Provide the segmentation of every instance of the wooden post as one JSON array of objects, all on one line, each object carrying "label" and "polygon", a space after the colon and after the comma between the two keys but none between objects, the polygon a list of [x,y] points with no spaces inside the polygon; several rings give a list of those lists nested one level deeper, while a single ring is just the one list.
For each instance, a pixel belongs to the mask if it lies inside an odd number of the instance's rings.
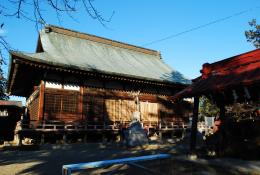
[{"label": "wooden post", "polygon": [[223,121],[225,117],[225,106],[224,102],[219,105],[220,113],[220,120]]},{"label": "wooden post", "polygon": [[40,84],[39,99],[39,103],[38,114],[38,118],[41,122],[43,120],[44,112],[44,98],[45,84],[43,80],[42,80]]},{"label": "wooden post", "polygon": [[198,116],[199,104],[199,98],[197,95],[195,98],[194,96],[194,101],[193,116],[192,120],[191,133],[190,144],[190,148],[191,154],[195,153],[196,147],[196,143],[197,127]]},{"label": "wooden post", "polygon": [[78,104],[80,105],[78,106],[79,112],[79,119],[80,117],[83,121],[84,118],[83,117],[83,86],[80,86],[79,102]]}]

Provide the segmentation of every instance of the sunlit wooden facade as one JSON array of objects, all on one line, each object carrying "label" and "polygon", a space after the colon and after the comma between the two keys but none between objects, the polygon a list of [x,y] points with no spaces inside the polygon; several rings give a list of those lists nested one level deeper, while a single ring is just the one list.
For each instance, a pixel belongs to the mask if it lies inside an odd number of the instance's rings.
[{"label": "sunlit wooden facade", "polygon": [[[28,54],[20,52],[11,52],[11,65],[9,74],[8,89],[10,94],[27,97],[28,118],[35,128],[45,122],[52,121],[59,121],[65,123],[91,125],[117,126],[124,123],[129,123],[132,113],[137,110],[132,93],[139,92],[141,119],[144,124],[151,127],[156,127],[161,126],[172,127],[176,124],[182,124],[185,116],[185,109],[182,105],[171,102],[171,97],[177,92],[183,89],[189,81],[184,78],[180,73],[169,68],[166,64],[162,62],[160,54],[156,51],[151,50],[86,34],[81,33],[53,26],[47,26],[41,33],[39,37],[36,53],[32,54]],[[92,56],[83,60],[87,52],[80,54],[85,47],[90,48],[89,53]],[[45,43],[55,41],[56,46],[50,49],[50,44]],[[111,57],[115,58],[115,62],[107,61]],[[110,52],[101,57],[102,52]],[[95,56],[98,58],[91,62],[91,59]],[[98,59],[104,59],[103,61],[97,62]],[[143,57],[139,60],[138,56]]]}]

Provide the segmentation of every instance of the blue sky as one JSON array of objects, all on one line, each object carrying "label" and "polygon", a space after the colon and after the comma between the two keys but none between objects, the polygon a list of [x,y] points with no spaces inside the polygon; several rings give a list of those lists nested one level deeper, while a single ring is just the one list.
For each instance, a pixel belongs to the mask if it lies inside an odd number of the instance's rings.
[{"label": "blue sky", "polygon": [[[146,43],[166,37],[234,14],[245,10],[252,9],[245,13],[197,30],[160,42],[145,46],[145,47],[161,51],[163,60],[173,68],[179,71],[189,78],[195,78],[200,75],[200,71],[202,64],[207,62],[211,63],[226,58],[255,49],[251,44],[247,42],[244,34],[245,30],[249,29],[248,21],[255,18],[260,24],[260,0],[198,0],[194,1],[190,0],[166,0],[162,1],[156,0],[127,0],[123,1],[115,0],[105,1],[99,0],[95,0],[94,4],[97,9],[105,18],[109,18],[113,11],[116,11],[111,22],[106,24],[109,29],[103,27],[99,22],[90,18],[84,11],[83,7],[80,8],[79,12],[74,15],[78,22],[75,22],[65,14],[60,25],[57,19],[55,13],[47,8],[43,11],[48,24],[58,25],[75,30],[120,41],[139,46],[143,46]],[[34,52],[35,50],[38,34],[33,23],[22,19],[8,18],[4,18],[5,26],[4,25],[5,36],[13,48],[21,51]]]}]

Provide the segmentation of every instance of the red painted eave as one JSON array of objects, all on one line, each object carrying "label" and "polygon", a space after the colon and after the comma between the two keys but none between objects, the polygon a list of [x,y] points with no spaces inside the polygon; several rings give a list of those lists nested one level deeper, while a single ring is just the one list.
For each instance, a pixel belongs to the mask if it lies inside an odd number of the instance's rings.
[{"label": "red painted eave", "polygon": [[207,63],[203,65],[202,73],[201,77],[197,78],[192,85],[186,88],[178,93],[174,96],[175,99],[180,98],[198,96],[209,93],[215,91],[220,91],[225,90],[232,87],[241,86],[247,86],[255,84],[260,82],[260,48],[252,51],[217,62],[210,64]]}]

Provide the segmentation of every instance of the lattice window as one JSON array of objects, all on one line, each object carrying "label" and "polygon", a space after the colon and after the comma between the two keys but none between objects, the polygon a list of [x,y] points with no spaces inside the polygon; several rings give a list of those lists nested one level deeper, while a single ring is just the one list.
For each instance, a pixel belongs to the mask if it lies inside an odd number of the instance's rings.
[{"label": "lattice window", "polygon": [[78,110],[77,105],[78,107],[78,96],[76,95],[63,95],[62,98],[62,111],[66,113],[76,113]]},{"label": "lattice window", "polygon": [[59,113],[61,110],[62,99],[62,95],[58,94],[45,94],[45,101],[44,99],[45,105],[45,110],[46,112]]},{"label": "lattice window", "polygon": [[45,95],[45,110],[48,114],[49,112],[56,113],[67,113],[76,114],[78,110],[78,94],[74,93],[59,94],[47,93]]},{"label": "lattice window", "polygon": [[84,114],[86,114],[88,122],[89,121],[103,121],[104,115],[105,117],[104,106],[104,101],[103,97],[99,97],[90,95],[84,95],[83,101],[84,107],[83,105],[83,110]]}]

